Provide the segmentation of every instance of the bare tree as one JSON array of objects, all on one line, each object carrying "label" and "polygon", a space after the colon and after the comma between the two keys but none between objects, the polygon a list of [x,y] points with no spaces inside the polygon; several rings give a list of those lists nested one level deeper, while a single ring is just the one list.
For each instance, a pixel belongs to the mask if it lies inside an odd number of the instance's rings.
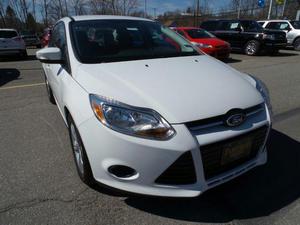
[{"label": "bare tree", "polygon": [[81,15],[86,14],[86,9],[88,4],[87,0],[71,0],[70,3],[71,6],[74,10],[75,15]]},{"label": "bare tree", "polygon": [[4,6],[2,0],[0,3],[0,16],[2,23],[3,26],[6,27],[5,14]]}]

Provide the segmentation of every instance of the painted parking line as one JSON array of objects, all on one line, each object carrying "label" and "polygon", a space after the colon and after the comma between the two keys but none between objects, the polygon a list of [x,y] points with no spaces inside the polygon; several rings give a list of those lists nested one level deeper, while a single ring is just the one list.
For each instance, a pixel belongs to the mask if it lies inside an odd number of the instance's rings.
[{"label": "painted parking line", "polygon": [[40,85],[45,85],[45,83],[36,83],[34,84],[19,85],[14,86],[4,87],[0,87],[0,90],[3,90],[16,89],[29,87],[42,86]]}]

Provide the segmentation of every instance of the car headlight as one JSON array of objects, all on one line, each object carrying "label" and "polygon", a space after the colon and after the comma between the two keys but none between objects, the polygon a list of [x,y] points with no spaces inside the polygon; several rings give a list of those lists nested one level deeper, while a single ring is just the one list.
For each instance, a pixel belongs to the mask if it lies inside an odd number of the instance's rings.
[{"label": "car headlight", "polygon": [[266,39],[275,40],[275,35],[273,34],[263,34],[263,39]]},{"label": "car headlight", "polygon": [[250,74],[251,78],[255,81],[255,86],[258,91],[259,91],[265,102],[269,110],[271,117],[273,113],[272,111],[272,107],[271,103],[268,89],[264,83],[259,79],[251,75]]},{"label": "car headlight", "polygon": [[195,42],[190,42],[197,47],[202,48],[213,48],[213,46],[208,44],[199,43]]},{"label": "car headlight", "polygon": [[103,97],[96,95],[90,94],[90,103],[95,115],[102,124],[116,131],[129,135],[152,139],[161,140],[167,140],[174,136],[176,132],[168,122],[156,112],[153,110],[149,109],[130,106],[108,98]]}]

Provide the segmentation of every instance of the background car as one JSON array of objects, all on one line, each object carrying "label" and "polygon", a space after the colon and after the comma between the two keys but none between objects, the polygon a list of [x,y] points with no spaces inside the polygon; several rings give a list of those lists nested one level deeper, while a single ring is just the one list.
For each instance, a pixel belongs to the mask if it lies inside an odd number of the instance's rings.
[{"label": "background car", "polygon": [[27,53],[25,44],[24,40],[23,40],[15,29],[0,29],[0,55],[17,55],[22,58],[26,58],[27,57]]},{"label": "background car", "polygon": [[40,39],[41,43],[41,46],[44,47],[48,46],[50,38],[51,38],[51,28],[46,28],[43,33]]},{"label": "background car", "polygon": [[269,20],[267,21],[258,21],[258,22],[263,28],[268,29],[284,31],[286,33],[287,41],[288,46],[290,46],[294,48],[295,50],[300,51],[300,21],[279,20]]},{"label": "background car", "polygon": [[39,38],[36,33],[35,33],[28,31],[24,31],[20,32],[21,39],[22,38],[24,41],[26,46],[34,46],[38,48],[41,48],[41,43]]},{"label": "background car", "polygon": [[284,32],[280,31],[268,31],[263,29],[256,21],[250,20],[210,20],[208,21],[204,21],[201,25],[202,28],[211,32],[219,38],[226,41],[230,43],[233,50],[243,51],[247,55],[253,56],[258,54],[263,51],[267,52],[267,53],[272,55],[278,53],[279,49],[285,48],[287,44],[286,36]]},{"label": "background car", "polygon": [[225,59],[229,58],[231,48],[229,43],[222,40],[205,30],[200,28],[188,27],[174,27],[176,28],[171,28],[187,39],[192,43],[198,47],[204,52],[219,59]]},{"label": "background car", "polygon": [[99,183],[124,191],[149,195],[183,197],[195,197],[209,189],[232,179],[259,165],[265,164],[267,159],[266,142],[271,127],[270,106],[267,90],[257,78],[237,71],[219,61],[207,56],[175,32],[157,22],[142,18],[115,16],[76,16],[61,19],[54,27],[48,48],[41,49],[35,55],[42,62],[49,100],[57,105],[68,128],[77,171],[81,179],[88,184]]}]

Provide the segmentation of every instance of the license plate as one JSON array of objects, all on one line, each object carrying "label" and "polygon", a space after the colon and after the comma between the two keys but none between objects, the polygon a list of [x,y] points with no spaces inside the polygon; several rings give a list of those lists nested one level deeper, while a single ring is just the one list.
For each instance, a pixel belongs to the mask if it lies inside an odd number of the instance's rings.
[{"label": "license plate", "polygon": [[221,165],[225,165],[235,161],[246,157],[250,154],[252,145],[252,138],[244,138],[244,139],[233,142],[228,144],[224,146],[222,153]]}]

